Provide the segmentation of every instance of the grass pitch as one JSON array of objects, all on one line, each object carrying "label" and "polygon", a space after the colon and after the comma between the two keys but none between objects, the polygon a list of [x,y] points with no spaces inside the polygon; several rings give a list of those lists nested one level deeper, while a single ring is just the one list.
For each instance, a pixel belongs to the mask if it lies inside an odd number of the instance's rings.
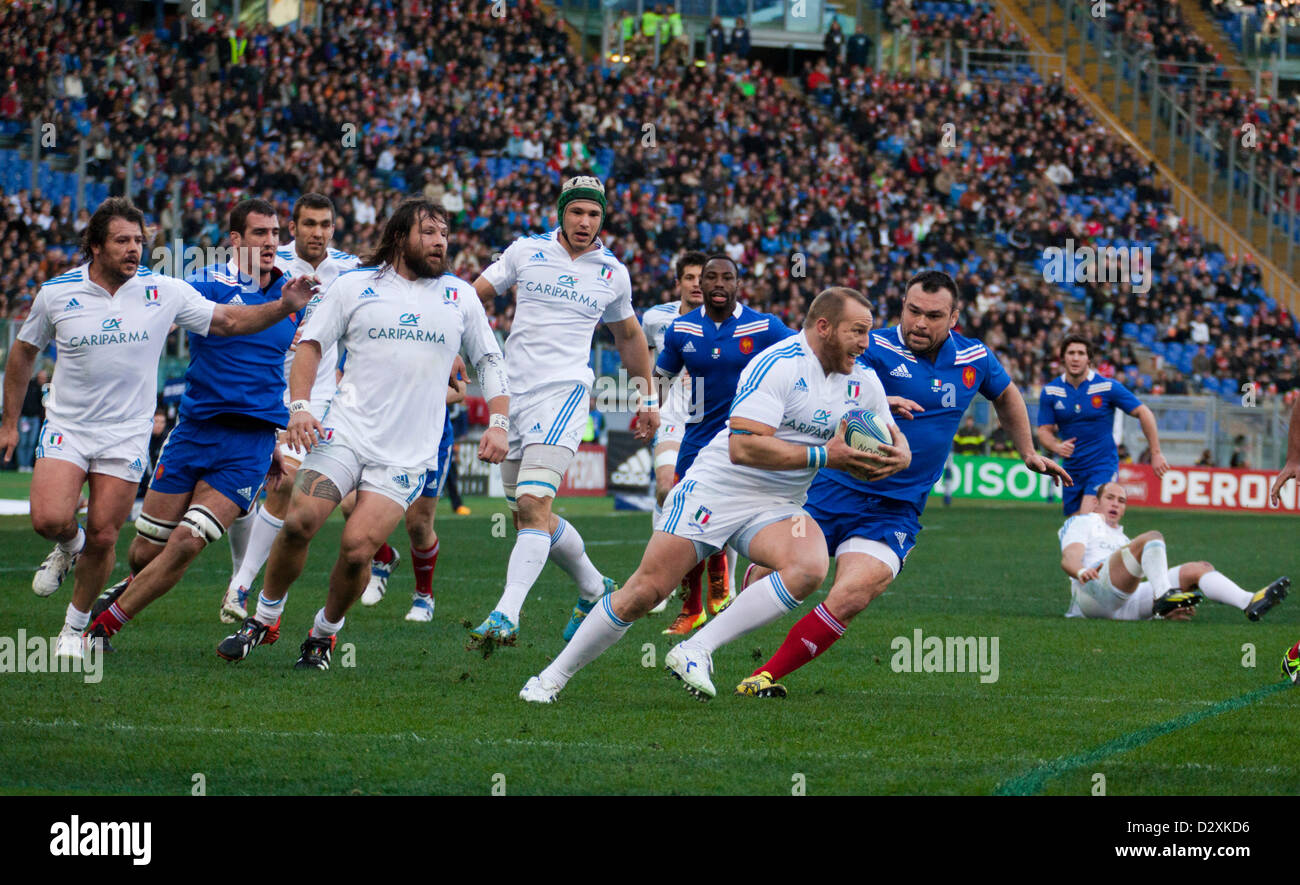
[{"label": "grass pitch", "polygon": [[[560,633],[576,595],[566,575],[549,564],[524,607],[520,646],[484,656],[464,650],[466,627],[484,618],[499,594],[514,533],[499,531],[505,504],[479,499],[467,518],[439,512],[441,551],[435,578],[436,614],[431,625],[403,622],[412,582],[403,529],[393,535],[404,559],[381,605],[351,611],[329,673],[293,671],[299,644],[321,602],[342,524],[336,517],[317,538],[304,576],[290,593],[281,640],[234,666],[217,658],[214,647],[232,628],[216,620],[231,563],[224,542],[205,552],[176,588],[124,630],[98,684],[85,684],[79,674],[0,674],[0,793],[190,794],[200,773],[208,794],[592,794],[987,794],[995,791],[1086,795],[1102,773],[1108,794],[1300,794],[1300,771],[1278,736],[1292,734],[1300,692],[1282,688],[1277,665],[1284,650],[1300,636],[1300,599],[1293,598],[1258,622],[1208,601],[1191,623],[1066,621],[1068,590],[1058,567],[1059,506],[958,504],[929,507],[919,543],[901,577],[823,657],[785,679],[787,701],[741,699],[728,691],[780,645],[796,614],[726,647],[714,657],[718,699],[700,704],[662,671],[669,614],[634,624],[625,639],[577,676],[551,708],[523,704],[516,693],[561,647]],[[1130,535],[1155,527],[1167,536],[1172,561],[1207,559],[1252,591],[1282,573],[1297,578],[1294,518],[1134,510],[1124,520]],[[0,636],[56,633],[70,587],[45,600],[31,594],[30,577],[48,549],[23,516],[0,518]],[[635,570],[650,530],[649,515],[613,513],[607,500],[564,499],[559,504],[584,536],[596,567],[620,580]],[[998,638],[998,680],[982,684],[978,673],[894,672],[892,642],[922,635]],[[118,550],[121,564],[132,531],[128,526]],[[355,667],[344,666],[349,642]]]}]

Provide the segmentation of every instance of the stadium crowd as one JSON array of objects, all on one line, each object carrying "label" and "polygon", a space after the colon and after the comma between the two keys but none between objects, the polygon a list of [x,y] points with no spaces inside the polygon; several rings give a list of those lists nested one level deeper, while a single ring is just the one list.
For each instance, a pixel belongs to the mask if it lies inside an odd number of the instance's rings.
[{"label": "stadium crowd", "polygon": [[[833,283],[861,288],[876,305],[878,326],[892,323],[906,278],[918,267],[938,263],[953,272],[965,295],[962,330],[989,340],[1018,384],[1032,390],[1059,371],[1050,355],[1070,324],[1057,288],[1015,267],[1069,236],[1082,245],[1102,237],[1154,243],[1160,282],[1146,297],[1114,285],[1083,292],[1087,326],[1118,374],[1137,365],[1133,339],[1117,332],[1126,323],[1158,325],[1165,340],[1196,342],[1203,328],[1221,348],[1189,378],[1170,368],[1165,382],[1197,390],[1201,379],[1258,377],[1284,391],[1296,387],[1297,351],[1290,314],[1258,304],[1253,265],[1229,261],[1174,218],[1142,160],[1101,128],[1063,125],[1088,115],[1059,83],[1031,84],[889,76],[848,63],[804,92],[755,63],[728,55],[699,67],[654,66],[643,57],[607,74],[575,57],[559,21],[526,0],[502,20],[469,8],[450,15],[376,11],[363,4],[325,4],[325,27],[295,33],[262,26],[232,33],[221,19],[169,41],[132,31],[121,15],[109,18],[90,3],[56,14],[15,4],[0,13],[22,106],[86,107],[67,127],[93,139],[97,170],[113,178],[110,193],[123,193],[127,158],[135,163],[136,199],[164,229],[178,223],[184,242],[214,246],[229,205],[246,192],[272,197],[286,218],[292,198],[308,189],[333,194],[338,210],[335,246],[362,252],[402,193],[421,191],[453,214],[453,270],[472,280],[518,232],[549,228],[560,176],[590,169],[607,178],[614,192],[603,238],[630,269],[638,309],[670,298],[672,258],[687,246],[724,250],[743,266],[745,297],[797,326],[812,295]],[[41,280],[60,272],[69,260],[47,246],[72,242],[69,208],[21,194],[3,203],[4,254],[25,254],[0,272],[9,315],[19,316]],[[935,26],[968,28],[963,39],[1004,40],[983,17]],[[511,298],[497,298],[493,321],[504,336],[514,319]],[[1161,381],[1133,371],[1124,379],[1147,391]],[[47,231],[31,250],[20,247],[33,224]],[[67,70],[75,73],[81,99],[69,99]],[[174,180],[181,181],[182,206],[169,204]],[[346,70],[330,62],[341,55],[357,61]]]}]

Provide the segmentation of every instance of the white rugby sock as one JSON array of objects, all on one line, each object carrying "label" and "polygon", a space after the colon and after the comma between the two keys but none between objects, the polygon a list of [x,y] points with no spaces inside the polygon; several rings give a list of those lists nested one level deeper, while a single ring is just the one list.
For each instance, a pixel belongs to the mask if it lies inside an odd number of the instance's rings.
[{"label": "white rugby sock", "polygon": [[69,603],[66,610],[65,617],[65,629],[79,633],[84,632],[90,621],[90,616],[89,612],[82,612],[75,608],[73,604]]},{"label": "white rugby sock", "polygon": [[602,575],[594,566],[585,552],[585,544],[577,529],[560,516],[556,530],[550,537],[549,557],[567,573],[576,582],[581,597],[586,601],[593,601],[603,594],[604,584]]},{"label": "white rugby sock", "polygon": [[326,618],[323,606],[316,614],[313,625],[310,632],[313,637],[318,638],[326,638],[337,634],[342,628],[347,618],[343,617],[337,622],[331,622]]},{"label": "white rugby sock", "polygon": [[736,597],[732,604],[709,622],[687,641],[692,648],[700,648],[712,654],[716,649],[752,631],[775,621],[785,614],[796,609],[800,603],[785,588],[778,573],[774,572],[752,584]]},{"label": "white rugby sock", "polygon": [[61,541],[57,543],[58,548],[66,554],[79,554],[84,547],[85,539],[85,533],[83,527],[78,525],[77,532],[75,536],[67,541]]},{"label": "white rugby sock", "polygon": [[232,564],[232,572],[231,587],[242,586],[236,583],[236,577],[240,572],[246,553],[250,533],[257,513],[262,508],[258,507],[253,511],[234,520],[226,531],[229,539]]},{"label": "white rugby sock", "polygon": [[1253,598],[1253,594],[1245,590],[1222,573],[1216,570],[1206,574],[1199,579],[1198,585],[1208,599],[1244,610]]},{"label": "white rugby sock", "polygon": [[528,594],[544,567],[551,547],[551,536],[547,531],[535,529],[520,529],[517,533],[516,541],[509,560],[504,591],[495,609],[506,615],[514,624],[518,625],[522,606]]},{"label": "white rugby sock", "polygon": [[263,594],[259,593],[253,617],[260,623],[272,627],[280,618],[283,612],[287,594],[277,601],[268,600]]},{"label": "white rugby sock", "polygon": [[1147,581],[1151,584],[1155,599],[1158,599],[1170,590],[1168,571],[1166,546],[1163,540],[1155,540],[1145,543],[1139,560]]},{"label": "white rugby sock", "polygon": [[251,520],[251,524],[248,528],[244,554],[239,568],[232,580],[232,587],[250,587],[265,563],[275,539],[283,525],[283,520],[268,513],[264,507],[259,507]]},{"label": "white rugby sock", "polygon": [[728,596],[735,596],[737,586],[736,577],[736,569],[738,554],[734,548],[727,546],[725,550],[727,561],[728,589]]},{"label": "white rugby sock", "polygon": [[542,680],[562,688],[580,670],[614,644],[626,633],[631,623],[619,620],[613,613],[609,597],[604,597],[582,623],[574,636],[552,663],[539,674]]}]

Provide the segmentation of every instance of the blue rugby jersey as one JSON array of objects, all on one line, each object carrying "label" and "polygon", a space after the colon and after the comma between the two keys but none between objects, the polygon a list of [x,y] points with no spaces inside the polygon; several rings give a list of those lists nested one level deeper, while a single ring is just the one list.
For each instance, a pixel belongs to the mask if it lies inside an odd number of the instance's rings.
[{"label": "blue rugby jersey", "polygon": [[930,492],[942,474],[955,434],[965,412],[977,392],[994,401],[1012,381],[997,359],[982,342],[950,332],[933,363],[912,353],[904,342],[900,326],[873,331],[869,347],[858,360],[876,372],[888,395],[904,397],[918,402],[925,411],[913,414],[913,420],[896,420],[913,453],[909,468],[877,482],[861,481],[844,472],[826,468],[820,473],[829,480],[865,493],[910,502],[922,512]]},{"label": "blue rugby jersey", "polygon": [[663,346],[656,363],[656,369],[674,376],[684,368],[690,373],[693,385],[702,386],[703,414],[698,421],[689,421],[678,453],[675,472],[683,477],[696,456],[726,424],[741,372],[756,355],[774,343],[797,334],[774,315],[759,312],[738,303],[730,317],[718,325],[706,316],[704,306],[674,319],[665,332]]},{"label": "blue rugby jersey", "polygon": [[1075,438],[1074,454],[1061,464],[1070,473],[1109,469],[1112,473],[1118,466],[1118,454],[1113,435],[1115,408],[1130,414],[1143,404],[1135,395],[1117,381],[1104,378],[1091,369],[1078,387],[1070,385],[1063,374],[1048,383],[1043,389],[1038,408],[1037,426],[1056,425],[1060,440]]}]

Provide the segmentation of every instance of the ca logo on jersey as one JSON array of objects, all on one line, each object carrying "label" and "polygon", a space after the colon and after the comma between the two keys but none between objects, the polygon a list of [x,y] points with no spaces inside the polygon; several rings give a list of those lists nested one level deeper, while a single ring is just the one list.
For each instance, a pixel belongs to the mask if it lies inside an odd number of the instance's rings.
[{"label": "ca logo on jersey", "polygon": [[576,279],[571,275],[564,274],[559,276],[557,279],[559,285],[572,288],[576,286]]},{"label": "ca logo on jersey", "polygon": [[114,318],[110,317],[103,320],[101,327],[103,330],[110,331],[115,331],[119,330],[122,322],[121,318]]},{"label": "ca logo on jersey", "polygon": [[812,421],[815,423],[826,425],[829,421],[831,413],[830,410],[824,409],[816,409],[812,416]]},{"label": "ca logo on jersey", "polygon": [[399,318],[399,325],[406,326],[417,326],[420,318],[420,314],[410,313],[404,313]]}]

